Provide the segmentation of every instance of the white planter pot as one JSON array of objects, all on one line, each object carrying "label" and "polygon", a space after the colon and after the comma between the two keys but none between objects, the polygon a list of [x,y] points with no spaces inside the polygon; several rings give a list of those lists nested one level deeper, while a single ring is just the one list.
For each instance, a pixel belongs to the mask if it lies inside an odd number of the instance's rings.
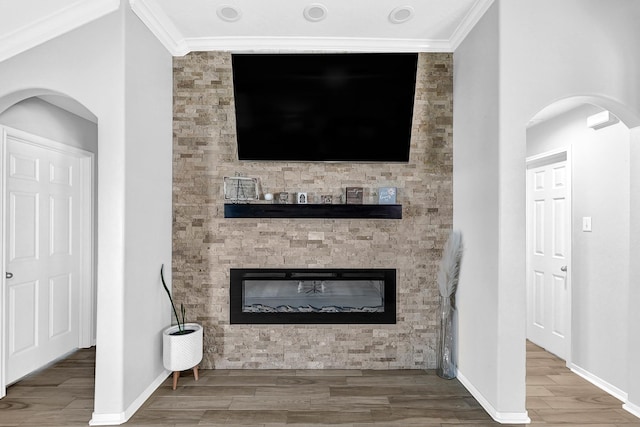
[{"label": "white planter pot", "polygon": [[184,330],[195,330],[191,333],[182,335],[170,335],[179,330],[177,325],[169,327],[163,331],[163,364],[166,369],[173,372],[187,370],[193,368],[199,364],[202,359],[203,353],[203,329],[201,325],[194,323],[187,323]]}]

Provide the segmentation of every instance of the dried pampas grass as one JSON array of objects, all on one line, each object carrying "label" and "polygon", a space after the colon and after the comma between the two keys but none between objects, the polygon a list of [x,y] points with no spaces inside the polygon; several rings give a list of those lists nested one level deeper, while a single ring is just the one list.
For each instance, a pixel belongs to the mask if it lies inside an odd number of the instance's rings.
[{"label": "dried pampas grass", "polygon": [[[460,231],[456,230],[452,230],[446,243],[444,248],[437,279],[440,296],[454,298],[458,285],[460,269],[460,265],[463,251],[462,242],[462,236]],[[452,306],[456,306],[455,305],[452,299]]]}]

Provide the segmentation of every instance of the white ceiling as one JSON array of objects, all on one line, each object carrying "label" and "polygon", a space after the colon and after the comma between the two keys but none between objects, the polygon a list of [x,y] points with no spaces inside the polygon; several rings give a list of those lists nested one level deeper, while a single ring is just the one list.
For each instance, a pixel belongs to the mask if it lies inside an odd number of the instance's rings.
[{"label": "white ceiling", "polygon": [[0,0],[0,62],[94,20],[118,9],[121,0]]},{"label": "white ceiling", "polygon": [[[178,56],[198,50],[263,51],[394,51],[453,52],[494,0],[163,0],[129,0],[132,9],[172,54]],[[121,0],[0,0],[0,62],[10,57],[116,10]],[[394,23],[389,19],[391,12],[398,7],[412,9],[413,14],[405,23]],[[304,12],[308,6],[314,7],[313,11],[326,10],[325,18],[315,22],[305,19]],[[230,23],[220,18],[219,11],[223,6],[237,11],[239,19]]]},{"label": "white ceiling", "polygon": [[[490,5],[491,0],[269,0],[130,0],[133,10],[147,25],[174,55],[182,55],[195,50],[268,51],[303,50],[338,51],[453,51]],[[404,23],[393,23],[389,18],[392,11],[399,7],[413,9],[413,16]],[[307,6],[323,8],[326,12],[324,19],[315,22],[305,19],[304,12]],[[239,19],[233,22],[227,22],[218,15],[223,7],[236,9]]]}]

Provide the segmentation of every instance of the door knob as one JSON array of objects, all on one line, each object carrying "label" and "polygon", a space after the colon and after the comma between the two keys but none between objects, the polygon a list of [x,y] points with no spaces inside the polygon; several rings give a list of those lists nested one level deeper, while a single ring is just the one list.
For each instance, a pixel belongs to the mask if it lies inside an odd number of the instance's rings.
[{"label": "door knob", "polygon": [[9,272],[5,272],[7,273],[5,274],[7,279],[9,279],[13,278],[13,273]]},{"label": "door knob", "polygon": [[566,272],[567,270],[567,266],[563,266],[559,269],[563,272]]}]

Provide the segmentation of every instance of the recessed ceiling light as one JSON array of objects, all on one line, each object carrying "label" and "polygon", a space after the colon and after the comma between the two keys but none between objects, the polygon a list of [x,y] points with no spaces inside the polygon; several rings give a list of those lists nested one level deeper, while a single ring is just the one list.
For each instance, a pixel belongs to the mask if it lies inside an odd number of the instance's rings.
[{"label": "recessed ceiling light", "polygon": [[305,19],[311,22],[317,22],[322,20],[326,18],[327,12],[327,8],[323,4],[315,3],[309,5],[305,7],[303,14],[304,14]]},{"label": "recessed ceiling light", "polygon": [[389,15],[389,21],[395,24],[398,24],[406,22],[412,18],[414,14],[414,9],[410,6],[400,6],[393,9]]},{"label": "recessed ceiling light", "polygon": [[240,10],[234,6],[226,5],[221,5],[217,10],[217,14],[219,18],[225,21],[230,22],[234,22],[240,19],[242,14]]}]

